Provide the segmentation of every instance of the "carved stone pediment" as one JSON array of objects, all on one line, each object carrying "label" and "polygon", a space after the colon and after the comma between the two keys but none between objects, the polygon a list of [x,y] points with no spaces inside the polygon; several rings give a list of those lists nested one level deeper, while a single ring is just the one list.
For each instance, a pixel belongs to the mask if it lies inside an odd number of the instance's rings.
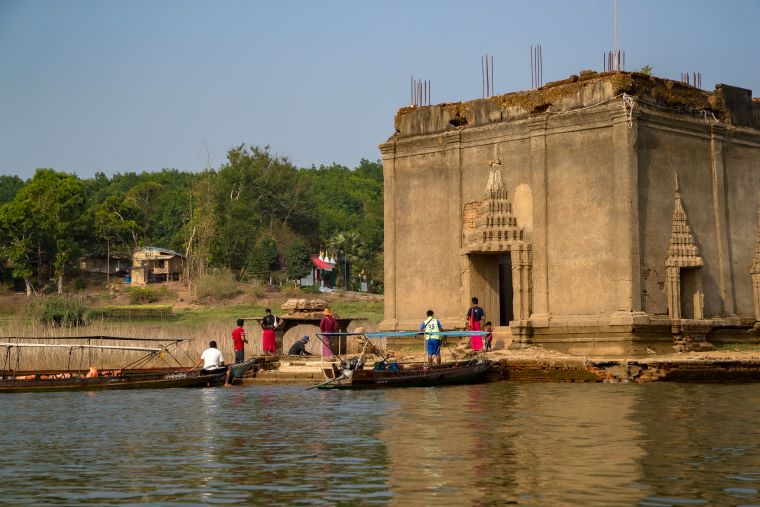
[{"label": "carved stone pediment", "polygon": [[512,250],[515,246],[524,244],[523,237],[523,229],[518,227],[516,218],[513,213],[511,203],[508,198],[507,189],[503,182],[501,163],[495,151],[494,158],[490,164],[491,169],[485,191],[481,201],[466,205],[463,211],[464,227],[464,244],[463,249],[465,253],[473,253],[504,252]]},{"label": "carved stone pediment", "polygon": [[681,200],[679,183],[676,178],[676,189],[674,197],[674,209],[672,217],[671,234],[667,257],[665,267],[694,268],[703,266],[703,261],[691,230],[686,213]]}]

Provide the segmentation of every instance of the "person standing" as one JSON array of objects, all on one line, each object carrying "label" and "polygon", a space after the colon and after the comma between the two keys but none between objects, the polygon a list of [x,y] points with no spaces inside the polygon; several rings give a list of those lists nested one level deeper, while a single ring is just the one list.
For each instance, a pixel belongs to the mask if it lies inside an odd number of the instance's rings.
[{"label": "person standing", "polygon": [[425,348],[427,357],[428,365],[432,367],[433,358],[435,357],[437,364],[441,364],[441,356],[440,352],[441,342],[441,337],[438,333],[444,332],[441,323],[435,318],[433,310],[428,310],[426,313],[426,318],[420,326],[420,330],[424,332],[425,344]]},{"label": "person standing", "polygon": [[244,351],[245,343],[248,343],[244,327],[244,319],[237,319],[237,327],[232,330],[232,334],[234,354],[234,359],[235,363],[240,363],[244,361]]},{"label": "person standing", "polygon": [[[478,305],[478,298],[474,296],[471,300],[471,306],[468,310],[466,315],[468,322],[467,328],[471,331],[481,331],[481,320],[483,320],[485,316],[484,310]],[[483,346],[483,337],[479,335],[470,337],[471,345],[471,350],[482,350]]]},{"label": "person standing", "polygon": [[275,355],[276,351],[276,340],[275,331],[278,325],[277,318],[272,314],[271,309],[267,308],[265,311],[265,316],[261,319],[262,335],[262,347],[264,355]]},{"label": "person standing", "polygon": [[[323,335],[322,340],[323,344],[322,349],[322,357],[331,357],[334,355],[332,350],[329,345],[330,343],[330,335],[328,334],[338,332],[339,326],[337,321],[332,314],[330,308],[325,308],[323,311],[323,317],[319,323],[320,333]],[[323,336],[327,334],[329,336]]]},{"label": "person standing", "polygon": [[484,331],[488,333],[484,338],[485,344],[485,352],[492,350],[492,341],[493,337],[492,330],[493,332],[492,322],[488,321],[485,325]]}]

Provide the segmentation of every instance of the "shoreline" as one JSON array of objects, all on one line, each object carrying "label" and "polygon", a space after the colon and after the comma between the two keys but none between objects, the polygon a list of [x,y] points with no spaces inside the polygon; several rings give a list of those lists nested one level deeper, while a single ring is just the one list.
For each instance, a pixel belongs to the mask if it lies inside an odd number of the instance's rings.
[{"label": "shoreline", "polygon": [[[567,355],[538,348],[513,351],[506,350],[491,352],[486,357],[494,361],[494,366],[486,382],[579,383],[627,383],[640,384],[656,382],[721,383],[749,383],[760,382],[760,351],[723,351],[678,353],[642,358],[593,358]],[[268,362],[266,367],[241,380],[242,385],[313,385],[324,381],[320,358],[280,356],[276,361]],[[404,361],[421,360],[422,354],[404,356]]]}]

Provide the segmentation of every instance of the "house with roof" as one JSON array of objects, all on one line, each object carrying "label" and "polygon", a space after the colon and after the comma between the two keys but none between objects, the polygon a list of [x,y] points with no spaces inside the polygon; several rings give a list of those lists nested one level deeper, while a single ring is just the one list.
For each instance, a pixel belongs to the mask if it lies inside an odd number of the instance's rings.
[{"label": "house with roof", "polygon": [[135,250],[132,256],[131,279],[131,283],[141,285],[149,283],[157,283],[173,281],[181,281],[185,262],[185,256],[181,254],[168,249],[156,247],[142,247]]},{"label": "house with roof", "polygon": [[331,292],[335,285],[336,273],[335,269],[336,265],[335,257],[331,257],[325,253],[321,252],[318,256],[312,256],[312,270],[310,274],[300,280],[300,286],[318,286],[322,292]]}]

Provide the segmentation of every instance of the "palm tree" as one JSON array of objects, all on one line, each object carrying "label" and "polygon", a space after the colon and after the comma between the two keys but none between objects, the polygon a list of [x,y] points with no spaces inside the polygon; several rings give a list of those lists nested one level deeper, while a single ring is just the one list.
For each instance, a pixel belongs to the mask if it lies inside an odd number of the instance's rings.
[{"label": "palm tree", "polygon": [[342,274],[345,290],[349,290],[349,265],[355,263],[364,253],[364,245],[359,234],[355,232],[342,232],[335,235],[327,241],[327,245],[328,251],[334,254],[338,263],[338,272]]}]

